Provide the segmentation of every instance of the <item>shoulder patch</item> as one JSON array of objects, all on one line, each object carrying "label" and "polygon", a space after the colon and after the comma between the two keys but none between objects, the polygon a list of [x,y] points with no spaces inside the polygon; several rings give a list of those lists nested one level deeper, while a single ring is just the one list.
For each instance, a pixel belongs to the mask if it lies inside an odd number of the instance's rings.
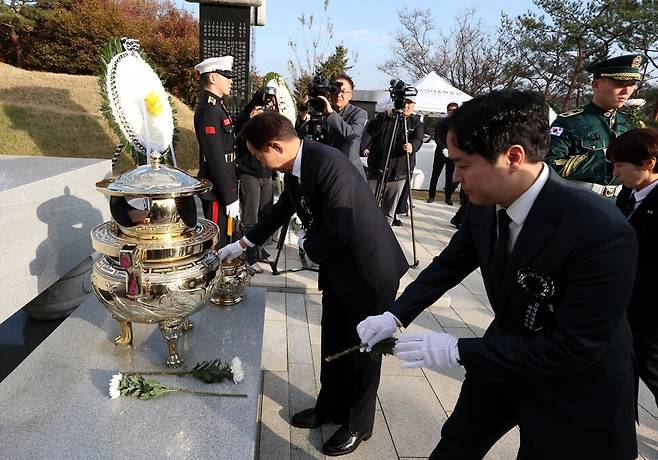
[{"label": "shoulder patch", "polygon": [[573,116],[579,114],[583,112],[583,108],[579,108],[559,114],[559,116],[564,117],[568,117]]},{"label": "shoulder patch", "polygon": [[560,136],[564,130],[564,128],[557,126],[555,126],[550,128],[550,134],[556,136]]}]

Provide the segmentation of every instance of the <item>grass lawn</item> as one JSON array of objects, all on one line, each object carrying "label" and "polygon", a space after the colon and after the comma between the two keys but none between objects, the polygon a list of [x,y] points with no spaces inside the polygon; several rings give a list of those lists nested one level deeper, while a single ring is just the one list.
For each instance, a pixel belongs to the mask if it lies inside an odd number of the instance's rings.
[{"label": "grass lawn", "polygon": [[[112,158],[118,140],[100,113],[101,98],[97,78],[93,76],[83,76],[27,71],[0,63],[0,155],[52,156],[86,158]],[[179,126],[180,134],[176,152],[179,167],[194,173],[198,165],[198,148],[194,132],[192,110],[174,98],[174,107]],[[123,154],[114,172],[120,173],[133,167],[132,159]]]}]

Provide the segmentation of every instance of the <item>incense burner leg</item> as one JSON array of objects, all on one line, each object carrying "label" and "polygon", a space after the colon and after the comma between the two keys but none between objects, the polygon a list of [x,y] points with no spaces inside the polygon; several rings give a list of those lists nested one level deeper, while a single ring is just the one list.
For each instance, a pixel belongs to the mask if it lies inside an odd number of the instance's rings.
[{"label": "incense burner leg", "polygon": [[114,341],[116,345],[128,345],[132,344],[133,337],[132,324],[131,322],[124,320],[115,318],[115,319],[119,326],[120,330],[120,335],[116,337]]},{"label": "incense burner leg", "polygon": [[178,319],[179,320],[168,320],[160,322],[159,326],[161,333],[167,344],[168,350],[168,356],[165,364],[169,367],[178,367],[183,363],[184,359],[177,354],[177,342],[183,331],[183,321]]}]

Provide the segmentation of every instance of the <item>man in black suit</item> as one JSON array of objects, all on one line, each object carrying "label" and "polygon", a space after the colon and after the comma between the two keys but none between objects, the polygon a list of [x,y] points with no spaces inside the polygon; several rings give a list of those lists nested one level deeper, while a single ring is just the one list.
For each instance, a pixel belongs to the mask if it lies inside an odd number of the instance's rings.
[{"label": "man in black suit", "polygon": [[[245,123],[240,135],[245,141],[250,151],[265,167],[285,173],[283,193],[271,212],[262,216],[242,239],[221,249],[218,254],[222,260],[238,257],[247,246],[261,244],[295,212],[299,216],[304,230],[298,243],[311,260],[319,264],[319,288],[323,293],[322,307],[321,356],[326,357],[360,343],[355,326],[368,315],[380,313],[394,301],[400,278],[408,268],[408,263],[395,237],[367,185],[348,158],[336,149],[307,139],[301,141],[290,121],[277,113],[267,112]],[[372,432],[381,364],[360,353],[354,353],[334,361],[321,363],[321,387],[315,407],[296,414],[291,421],[291,425],[302,428],[314,428],[329,422],[340,423],[341,427],[322,447],[325,455],[342,455],[354,451],[361,441],[369,438]]]},{"label": "man in black suit", "polygon": [[[446,118],[438,120],[434,135],[436,146],[434,154],[433,166],[428,193],[428,197],[427,202],[430,203],[434,202],[438,180],[445,165],[446,170],[445,174],[444,187],[445,203],[453,206],[452,195],[457,185],[453,180],[454,165],[448,156],[448,151],[443,139],[443,125],[447,122]],[[452,102],[447,105],[447,113],[446,117],[450,116],[458,107],[458,103]]]},{"label": "man in black suit", "polygon": [[607,157],[613,164],[613,175],[619,179],[623,186],[616,203],[637,233],[639,248],[635,286],[628,310],[629,320],[633,334],[634,352],[639,376],[644,381],[658,403],[658,302],[655,285],[658,278],[658,246],[655,239],[658,234],[658,131],[650,127],[628,131],[612,141],[607,150]]},{"label": "man in black suit", "polygon": [[633,230],[612,202],[568,184],[541,161],[548,149],[548,108],[542,96],[532,91],[499,90],[464,103],[449,120],[447,141],[450,156],[455,165],[455,175],[472,201],[462,225],[446,247],[384,314],[368,318],[357,326],[360,338],[369,347],[394,333],[398,325],[408,326],[421,311],[479,267],[495,317],[482,338],[460,338],[444,333],[401,334],[396,345],[396,356],[403,360],[402,367],[465,367],[466,375],[457,404],[441,430],[441,439],[429,458],[452,459],[482,459],[494,443],[517,424],[520,429],[519,459],[594,458],[598,459],[633,459],[637,456],[631,335],[625,311],[632,290],[638,246]]}]

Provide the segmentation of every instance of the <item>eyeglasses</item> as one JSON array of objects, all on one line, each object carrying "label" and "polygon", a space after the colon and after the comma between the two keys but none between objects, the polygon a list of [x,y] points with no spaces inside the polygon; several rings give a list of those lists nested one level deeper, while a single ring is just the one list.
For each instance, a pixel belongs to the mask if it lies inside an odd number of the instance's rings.
[{"label": "eyeglasses", "polygon": [[341,90],[340,92],[336,93],[337,95],[340,94],[345,95],[343,96],[348,95],[352,93],[352,90]]}]

